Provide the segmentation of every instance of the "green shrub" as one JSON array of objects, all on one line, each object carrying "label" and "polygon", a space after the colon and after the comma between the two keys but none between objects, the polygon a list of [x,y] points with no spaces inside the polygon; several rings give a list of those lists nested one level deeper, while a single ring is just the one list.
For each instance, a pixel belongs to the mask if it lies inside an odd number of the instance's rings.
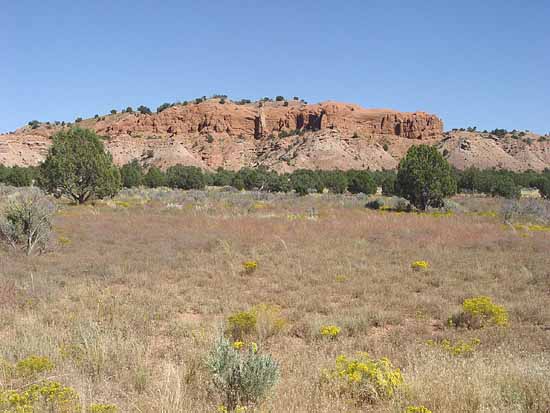
[{"label": "green shrub", "polygon": [[540,180],[537,185],[537,189],[539,190],[541,196],[546,199],[550,199],[550,176],[541,179]]},{"label": "green shrub", "polygon": [[164,173],[158,168],[152,165],[148,170],[143,179],[145,185],[150,188],[155,188],[159,187],[166,186],[166,177]]},{"label": "green shrub", "polygon": [[395,186],[397,178],[395,174],[393,173],[389,173],[384,177],[382,183],[381,181],[381,186],[383,195],[389,196],[395,194]]},{"label": "green shrub", "polygon": [[75,123],[79,123],[83,120],[82,117],[78,117],[75,119]]},{"label": "green shrub", "polygon": [[205,186],[205,178],[201,169],[193,166],[176,165],[168,168],[166,172],[166,180],[168,185],[172,188],[187,189],[185,190],[194,189],[203,189]]},{"label": "green shrub", "polygon": [[140,105],[137,109],[138,112],[142,114],[152,114],[151,110],[146,106],[142,105]]},{"label": "green shrub", "polygon": [[362,193],[368,195],[376,193],[377,187],[375,182],[369,172],[361,170],[350,170],[346,172],[348,180],[348,191],[355,194],[358,193]]},{"label": "green shrub", "polygon": [[129,107],[126,108],[126,113],[133,113],[133,108],[129,106]]},{"label": "green shrub", "polygon": [[505,198],[512,199],[516,199],[520,198],[521,194],[521,190],[514,182],[510,177],[503,177],[498,179],[492,188],[490,192],[491,196],[501,196]]},{"label": "green shrub", "polygon": [[334,193],[344,193],[348,186],[348,181],[347,174],[344,172],[335,170],[333,171],[320,171],[319,174],[321,181],[321,185],[325,188],[329,190]]},{"label": "green shrub", "polygon": [[7,184],[18,187],[24,187],[31,186],[38,175],[38,169],[35,167],[28,167],[14,166],[10,168],[6,168],[3,179],[0,176],[0,179],[4,181]]},{"label": "green shrub", "polygon": [[301,195],[305,195],[312,191],[321,192],[323,188],[323,185],[319,176],[315,171],[303,169],[298,169],[290,174],[290,187],[295,190],[297,194]]},{"label": "green shrub", "polygon": [[208,134],[206,140],[208,144],[209,142],[209,144],[214,142],[214,139],[212,135],[210,134]]},{"label": "green shrub", "polygon": [[258,170],[250,168],[242,168],[234,175],[232,184],[235,188],[240,190],[245,189],[250,190],[260,188],[261,182],[258,172]]},{"label": "green shrub", "polygon": [[504,307],[493,303],[490,297],[484,296],[479,296],[464,300],[461,312],[453,316],[449,320],[449,325],[457,327],[463,326],[474,329],[481,328],[492,325],[496,326],[507,327],[509,318],[507,311]]},{"label": "green shrub", "polygon": [[60,131],[53,136],[53,145],[49,148],[47,157],[40,167],[39,184],[44,190],[57,196],[65,196],[79,204],[83,203],[93,197],[101,198],[114,196],[121,188],[120,172],[113,163],[111,154],[106,151],[100,138],[93,130],[74,128],[67,131]]},{"label": "green shrub", "polygon": [[413,205],[422,210],[426,210],[429,206],[438,208],[443,206],[443,199],[456,193],[457,189],[457,184],[452,173],[450,165],[434,147],[427,145],[419,145],[410,147],[404,158],[400,161],[398,169],[396,185],[395,189],[397,194],[409,200]]},{"label": "green shrub", "polygon": [[228,340],[221,336],[215,344],[207,359],[207,366],[212,376],[212,386],[219,394],[227,411],[234,412],[238,406],[251,406],[258,405],[267,395],[278,381],[279,377],[279,367],[269,354],[261,354],[251,346],[247,347],[242,351],[233,347]]},{"label": "green shrub", "polygon": [[270,192],[286,192],[290,191],[290,184],[287,175],[280,175],[273,171],[262,170],[260,178],[262,183],[260,189]]},{"label": "green shrub", "polygon": [[234,178],[235,172],[222,169],[224,168],[219,167],[213,175],[212,173],[212,178],[211,185],[218,186],[230,186]]},{"label": "green shrub", "polygon": [[172,105],[169,103],[164,103],[158,107],[157,108],[157,113],[160,113],[165,110],[171,107]]},{"label": "green shrub", "polygon": [[366,353],[361,353],[357,359],[349,359],[342,355],[337,357],[335,367],[324,371],[322,375],[322,381],[330,386],[330,389],[339,395],[351,398],[358,404],[369,403],[374,403],[381,400],[391,399],[394,395],[396,391],[403,383],[403,378],[399,369],[394,368],[390,361],[386,358],[382,358],[378,360],[372,358]]},{"label": "green shrub", "polygon": [[121,180],[122,178],[122,185],[126,188],[136,187],[142,185],[144,177],[143,171],[141,166],[137,160],[134,160],[122,166],[120,170]]},{"label": "green shrub", "polygon": [[490,132],[490,134],[495,135],[500,138],[504,137],[508,132],[506,129],[502,129],[496,128]]},{"label": "green shrub", "polygon": [[28,122],[28,124],[31,128],[32,129],[36,129],[40,126],[40,122],[37,120],[31,120],[33,121]]},{"label": "green shrub", "polygon": [[3,166],[5,165],[0,164],[0,183],[8,184],[7,183],[11,170],[11,168],[9,167]]},{"label": "green shrub", "polygon": [[542,172],[542,174],[532,170],[529,170],[521,172],[515,172],[507,171],[510,175],[514,181],[514,183],[518,186],[526,188],[536,188],[541,179],[545,176]]},{"label": "green shrub", "polygon": [[115,109],[113,109],[109,112],[112,114],[116,114],[117,112],[117,110]]},{"label": "green shrub", "polygon": [[236,188],[240,190],[244,189],[248,190],[277,191],[284,189],[284,182],[279,179],[279,175],[273,171],[269,171],[266,169],[261,167],[253,169],[245,167],[240,169],[234,176],[231,184]]},{"label": "green shrub", "polygon": [[511,199],[520,197],[520,186],[529,187],[536,187],[536,183],[540,179],[540,175],[530,171],[519,173],[503,170],[481,170],[471,167],[462,172],[454,171],[457,178],[459,190],[483,193],[493,196],[500,196]]}]

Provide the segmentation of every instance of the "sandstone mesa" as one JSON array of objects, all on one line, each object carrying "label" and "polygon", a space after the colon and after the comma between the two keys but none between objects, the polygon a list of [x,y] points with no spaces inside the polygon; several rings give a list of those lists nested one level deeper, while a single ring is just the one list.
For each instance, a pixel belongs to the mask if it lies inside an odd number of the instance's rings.
[{"label": "sandstone mesa", "polygon": [[[119,113],[81,121],[76,125],[94,130],[106,138],[105,144],[118,166],[137,158],[144,166],[154,165],[163,168],[176,164],[194,165],[206,169],[226,168],[236,170],[246,166],[262,166],[282,172],[303,168],[316,169],[395,169],[400,159],[411,145],[421,143],[436,145],[454,166],[461,169],[471,166],[482,168],[503,168],[517,171],[529,169],[540,170],[550,167],[550,140],[541,140],[538,135],[528,134],[521,140],[507,136],[498,138],[487,133],[454,131],[444,133],[442,120],[435,115],[422,112],[402,112],[386,109],[366,109],[354,104],[331,102],[309,104],[294,100],[287,103],[274,101],[238,104],[228,100],[222,104],[219,99],[211,99],[198,103],[174,106],[154,114]],[[36,165],[43,160],[51,143],[51,136],[64,127],[42,123],[36,129],[26,126],[7,134],[0,135],[0,164],[25,166]]]}]

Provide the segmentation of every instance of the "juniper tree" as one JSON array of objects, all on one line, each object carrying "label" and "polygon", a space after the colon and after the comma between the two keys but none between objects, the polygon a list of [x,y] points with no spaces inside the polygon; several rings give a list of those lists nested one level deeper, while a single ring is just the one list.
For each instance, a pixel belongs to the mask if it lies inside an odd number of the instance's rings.
[{"label": "juniper tree", "polygon": [[64,196],[79,204],[84,203],[93,197],[101,198],[114,196],[121,188],[121,179],[119,170],[113,163],[111,155],[105,149],[101,139],[93,130],[74,128],[69,130],[56,133],[52,138],[54,143],[49,149],[47,157],[40,167],[38,183],[44,190],[57,196]]}]

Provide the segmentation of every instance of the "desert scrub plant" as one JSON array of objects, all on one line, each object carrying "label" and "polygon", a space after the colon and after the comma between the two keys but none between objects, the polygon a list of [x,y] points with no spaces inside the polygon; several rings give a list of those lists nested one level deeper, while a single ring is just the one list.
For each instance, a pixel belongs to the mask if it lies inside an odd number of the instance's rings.
[{"label": "desert scrub plant", "polygon": [[427,261],[421,260],[417,260],[419,261],[415,261],[411,264],[411,268],[416,271],[418,271],[425,270],[429,268],[429,264]]},{"label": "desert scrub plant", "polygon": [[242,311],[231,315],[228,319],[228,327],[226,331],[229,335],[231,335],[235,341],[242,341],[246,337],[251,335],[255,331],[257,320],[256,314],[251,311]]},{"label": "desert scrub plant", "polygon": [[426,344],[433,347],[438,347],[445,351],[454,356],[468,356],[472,355],[476,348],[480,343],[479,339],[476,338],[469,341],[470,342],[465,342],[460,340],[454,343],[447,339],[441,341],[427,340]]},{"label": "desert scrub plant", "polygon": [[257,343],[253,342],[248,342],[248,343],[241,341],[234,341],[232,345],[235,350],[246,350],[248,349],[254,351],[252,352],[256,352],[258,351],[258,347]]},{"label": "desert scrub plant", "polygon": [[392,363],[387,358],[375,359],[371,358],[367,353],[361,353],[357,359],[348,359],[345,355],[341,355],[336,358],[335,368],[322,371],[321,382],[327,385],[341,397],[348,397],[358,404],[371,403],[392,398],[399,387],[403,385],[404,380],[399,369],[393,367]]},{"label": "desert scrub plant", "polygon": [[44,372],[53,370],[55,366],[47,357],[32,355],[28,357],[17,362],[14,369],[15,373],[18,377],[24,377],[28,378],[33,377],[38,374]]},{"label": "desert scrub plant", "polygon": [[0,239],[15,251],[22,249],[27,255],[31,255],[35,250],[42,252],[46,246],[50,236],[52,227],[51,221],[56,208],[54,204],[36,190],[32,192],[18,195],[15,199],[9,202],[0,218]]},{"label": "desert scrub plant", "polygon": [[404,413],[431,413],[433,412],[429,409],[423,406],[409,406],[405,409]]},{"label": "desert scrub plant", "polygon": [[110,404],[101,404],[93,403],[89,407],[88,406],[87,413],[117,413],[118,411],[116,405]]},{"label": "desert scrub plant", "polygon": [[260,303],[253,307],[247,311],[242,311],[234,314],[228,318],[228,327],[226,332],[236,341],[243,341],[246,337],[257,336],[260,341],[264,340],[276,334],[282,330],[286,324],[286,319],[281,314],[281,308],[275,305]]},{"label": "desert scrub plant", "polygon": [[70,387],[65,386],[58,382],[52,381],[45,381],[28,386],[25,390],[8,390],[4,391],[0,390],[0,411],[3,413],[29,413],[40,412],[63,413],[73,413],[79,411],[81,407],[78,394]]},{"label": "desert scrub plant", "polygon": [[463,300],[462,311],[452,316],[448,321],[449,325],[457,327],[463,326],[474,329],[481,328],[492,325],[496,326],[507,327],[509,319],[507,310],[502,306],[493,303],[490,297],[484,296],[479,296]]},{"label": "desert scrub plant", "polygon": [[341,330],[340,328],[334,325],[325,325],[320,328],[320,335],[325,338],[334,339],[340,334]]},{"label": "desert scrub plant", "polygon": [[250,274],[254,273],[257,269],[258,266],[257,261],[246,261],[242,263],[243,267],[243,272],[246,274]]},{"label": "desert scrub plant", "polygon": [[280,307],[276,305],[261,303],[253,307],[251,311],[256,316],[256,332],[257,336],[260,341],[266,340],[270,337],[275,335],[283,329],[287,323],[287,320],[282,316]]},{"label": "desert scrub plant", "polygon": [[269,354],[263,354],[251,347],[243,351],[235,349],[231,343],[224,337],[220,336],[211,351],[207,359],[207,366],[212,376],[212,386],[219,394],[228,412],[235,412],[238,406],[245,407],[257,405],[264,399],[277,382],[279,378],[279,367]]}]

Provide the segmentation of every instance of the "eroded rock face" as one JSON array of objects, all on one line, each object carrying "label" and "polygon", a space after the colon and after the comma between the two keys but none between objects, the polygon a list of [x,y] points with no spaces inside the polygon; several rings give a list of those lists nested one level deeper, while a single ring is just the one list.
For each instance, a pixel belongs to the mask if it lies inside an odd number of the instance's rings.
[{"label": "eroded rock face", "polygon": [[[296,101],[238,105],[228,101],[221,105],[218,99],[212,99],[198,104],[178,105],[152,115],[122,113],[81,121],[79,126],[93,129],[99,134],[106,137],[105,145],[119,166],[136,158],[146,165],[154,165],[164,168],[179,163],[213,169],[220,167],[231,169],[262,165],[281,171],[289,171],[300,168],[348,169],[352,168],[393,169],[411,145],[419,143],[438,144],[444,138],[442,121],[437,116],[422,112],[409,113],[383,109],[366,109],[354,104],[327,102],[309,105]],[[449,160],[458,167],[487,162],[492,166],[491,151],[499,153],[497,157],[504,167],[520,170],[524,162],[539,170],[550,164],[544,145],[518,148],[514,145],[504,146],[499,141],[490,143],[472,136],[453,136],[446,136],[445,143],[438,145],[449,154]],[[60,130],[61,126],[43,125],[35,129],[25,127],[9,134],[0,135],[0,163],[7,165],[35,165],[43,160],[51,143],[51,135]],[[472,150],[465,152],[465,139]]]},{"label": "eroded rock face", "polygon": [[119,115],[113,119],[109,116],[103,121],[97,122],[92,126],[98,133],[112,137],[123,135],[171,135],[203,133],[218,134],[226,134],[232,137],[242,136],[257,139],[284,131],[304,130],[311,131],[326,129],[336,129],[341,132],[356,131],[365,135],[388,135],[412,139],[427,139],[441,136],[443,129],[442,121],[434,115],[421,112],[405,113],[388,110],[373,110],[354,105],[330,102],[308,105],[293,102],[287,106],[275,102],[262,103],[262,106],[254,105],[238,105],[231,103],[221,104],[212,100],[200,104],[172,107],[158,114],[150,115],[131,114]]},{"label": "eroded rock face", "polygon": [[[405,113],[389,110],[371,110],[355,105],[332,102],[308,105],[297,101],[284,102],[265,102],[253,104],[239,105],[229,102],[221,105],[216,98],[198,104],[178,105],[156,114],[146,115],[137,113],[108,115],[99,119],[90,119],[82,121],[79,126],[93,129],[99,134],[108,138],[106,145],[118,165],[139,158],[144,164],[153,164],[165,167],[175,163],[183,163],[209,168],[221,167],[236,169],[245,166],[256,165],[262,161],[275,167],[281,163],[275,159],[284,149],[285,142],[295,142],[299,139],[307,138],[302,147],[308,154],[304,165],[316,156],[316,149],[323,142],[320,158],[312,163],[319,167],[345,167],[350,153],[357,159],[349,164],[361,166],[365,161],[355,162],[360,158],[369,158],[369,153],[360,153],[366,141],[375,141],[385,137],[390,140],[401,139],[430,139],[442,135],[442,121],[435,116],[424,113]],[[49,137],[61,127],[43,125],[36,129],[25,127],[0,139],[0,162],[9,165],[19,164],[26,165],[36,164],[42,160],[50,143]],[[386,160],[381,167],[394,167],[395,161],[392,157],[383,156]],[[282,162],[280,169],[292,168],[291,164]],[[327,156],[326,151],[334,150],[333,156]],[[356,136],[356,140],[348,141],[352,135]],[[325,135],[328,130],[336,133]],[[323,136],[330,136],[328,143]]]},{"label": "eroded rock face", "polygon": [[522,140],[514,138],[512,133],[500,138],[490,134],[475,132],[457,132],[446,133],[445,137],[438,145],[439,149],[445,154],[449,162],[457,168],[462,169],[473,167],[484,169],[496,168],[517,171],[532,169],[538,171],[550,167],[550,139],[540,139],[540,136],[530,133]]}]

